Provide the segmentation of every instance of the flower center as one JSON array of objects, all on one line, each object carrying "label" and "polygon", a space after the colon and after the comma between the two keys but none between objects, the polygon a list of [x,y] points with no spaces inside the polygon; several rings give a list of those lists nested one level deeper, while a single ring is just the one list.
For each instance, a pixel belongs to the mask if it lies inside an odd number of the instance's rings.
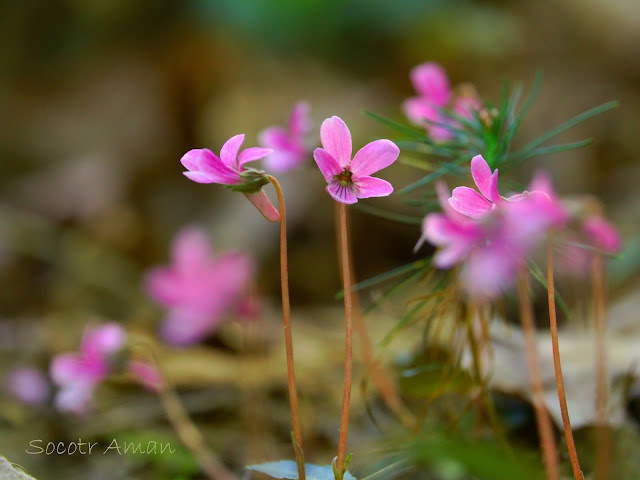
[{"label": "flower center", "polygon": [[341,173],[335,176],[335,177],[342,186],[346,186],[352,183],[352,172],[346,169],[344,169]]}]

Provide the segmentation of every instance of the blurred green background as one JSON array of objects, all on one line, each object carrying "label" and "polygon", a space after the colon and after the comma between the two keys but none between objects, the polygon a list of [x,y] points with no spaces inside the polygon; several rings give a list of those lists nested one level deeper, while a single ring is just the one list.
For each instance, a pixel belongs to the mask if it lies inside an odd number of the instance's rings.
[{"label": "blurred green background", "polygon": [[[521,144],[575,114],[609,100],[619,100],[620,107],[567,133],[566,140],[594,136],[594,146],[554,156],[522,169],[523,180],[537,167],[550,170],[560,194],[591,193],[602,197],[608,216],[627,239],[634,239],[640,210],[640,134],[640,4],[632,0],[467,1],[403,0],[216,0],[139,0],[32,0],[0,3],[0,365],[2,375],[18,362],[44,366],[52,353],[75,348],[83,325],[91,318],[114,319],[143,332],[154,332],[160,316],[141,291],[141,273],[152,264],[165,263],[172,237],[184,225],[196,223],[209,227],[215,250],[244,249],[260,263],[258,286],[277,321],[279,288],[277,227],[266,223],[245,199],[216,186],[196,185],[183,177],[179,158],[190,148],[207,147],[216,151],[232,135],[246,132],[245,146],[255,146],[257,133],[269,125],[284,124],[295,101],[309,100],[316,134],[323,118],[339,114],[351,128],[356,149],[375,138],[393,137],[393,132],[361,114],[363,108],[400,120],[402,100],[414,94],[408,75],[411,67],[427,60],[444,65],[453,84],[471,81],[483,97],[497,101],[505,79],[520,81],[530,88],[537,69],[544,72],[543,89],[517,140]],[[307,168],[281,176],[290,212],[290,276],[294,309],[341,306],[333,297],[340,288],[335,250],[333,204],[324,191],[324,180],[310,158]],[[81,469],[68,459],[20,457],[24,439],[76,433],[74,424],[52,413],[32,415],[5,398],[0,416],[0,450],[44,478],[79,478]],[[370,277],[415,258],[412,253],[420,229],[353,212],[353,237],[357,278]],[[133,465],[94,466],[90,478],[148,478]],[[231,424],[215,443],[234,465],[247,459],[229,445],[240,438],[241,427]],[[397,188],[412,182],[420,173],[399,164],[383,173]],[[315,437],[317,452],[331,445],[333,432]],[[69,469],[64,476],[46,476],[49,464]],[[403,210],[400,200],[391,198],[377,204]],[[632,271],[623,290],[632,290],[636,276]],[[105,477],[95,472],[120,466]],[[107,459],[82,459],[99,464]]]}]

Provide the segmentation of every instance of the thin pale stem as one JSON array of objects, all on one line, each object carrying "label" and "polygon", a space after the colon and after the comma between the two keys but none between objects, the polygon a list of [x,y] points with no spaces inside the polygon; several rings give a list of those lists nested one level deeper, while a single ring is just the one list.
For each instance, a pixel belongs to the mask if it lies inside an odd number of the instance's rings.
[{"label": "thin pale stem", "polygon": [[137,345],[147,348],[149,352],[159,379],[156,391],[167,416],[180,440],[196,459],[207,476],[211,480],[238,480],[237,476],[230,472],[212,451],[208,447],[201,432],[193,422],[177,395],[173,390],[170,385],[153,347],[146,342],[138,342]]},{"label": "thin pale stem", "polygon": [[299,480],[306,480],[303,447],[299,413],[297,392],[295,376],[293,346],[291,328],[288,271],[287,238],[286,233],[286,213],[283,193],[279,183],[274,177],[268,175],[267,178],[274,186],[278,198],[280,218],[280,256],[281,278],[281,286],[283,317],[287,370],[289,397],[293,431],[292,436],[299,476]]},{"label": "thin pale stem", "polygon": [[548,480],[560,480],[556,445],[551,420],[544,402],[544,385],[540,370],[533,310],[529,289],[529,280],[528,273],[525,268],[521,267],[518,272],[518,293],[522,326],[532,391],[532,399],[545,467]]},{"label": "thin pale stem", "polygon": [[336,480],[342,480],[345,470],[346,448],[348,432],[349,418],[349,408],[351,395],[352,377],[352,331],[353,327],[352,323],[352,301],[351,280],[347,229],[346,206],[340,203],[338,212],[339,218],[340,253],[342,268],[345,314],[345,368],[343,397],[336,468]]},{"label": "thin pale stem", "polygon": [[565,439],[574,476],[576,480],[584,480],[580,466],[572,431],[567,404],[560,356],[555,298],[554,274],[553,261],[553,233],[549,234],[547,249],[547,284],[550,327],[556,383],[563,424]]},{"label": "thin pale stem", "polygon": [[606,301],[606,292],[603,254],[599,251],[594,251],[592,259],[592,290],[594,317],[596,378],[596,392],[595,401],[597,425],[596,450],[597,454],[596,463],[596,480],[607,480],[610,476],[609,468],[611,457],[611,434],[608,424],[608,384],[607,361],[607,330],[605,309]]},{"label": "thin pale stem", "polygon": [[[364,363],[369,371],[374,382],[384,401],[390,410],[405,427],[412,428],[415,423],[415,417],[402,401],[393,381],[388,375],[383,366],[376,360],[373,346],[369,335],[364,316],[360,307],[357,294],[352,296],[353,316],[353,326],[359,342]],[[348,242],[349,262],[351,277],[351,285],[355,284],[355,278],[352,251],[351,238],[348,234]],[[340,232],[340,215],[338,211],[341,205],[336,201],[336,229]],[[347,228],[349,228],[349,216],[347,211]],[[340,251],[340,238],[338,238],[338,251]]]}]

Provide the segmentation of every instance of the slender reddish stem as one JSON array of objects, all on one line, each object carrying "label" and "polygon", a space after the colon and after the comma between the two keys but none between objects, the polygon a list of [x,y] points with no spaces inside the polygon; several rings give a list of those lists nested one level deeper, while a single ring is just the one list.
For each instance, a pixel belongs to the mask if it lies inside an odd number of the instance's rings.
[{"label": "slender reddish stem", "polygon": [[556,445],[551,420],[544,402],[544,386],[539,366],[539,360],[533,310],[529,290],[529,280],[528,273],[525,268],[521,267],[518,272],[518,293],[522,326],[532,391],[532,399],[542,450],[548,480],[560,480]]},{"label": "slender reddish stem", "polygon": [[609,466],[611,458],[611,433],[608,427],[608,383],[607,360],[607,331],[605,310],[606,300],[606,293],[603,254],[599,251],[594,250],[592,260],[592,289],[594,316],[596,379],[596,396],[595,401],[597,425],[597,441],[596,480],[607,480],[610,475]]},{"label": "slender reddish stem", "polygon": [[346,448],[349,420],[349,408],[351,395],[352,375],[352,331],[353,327],[352,323],[352,302],[351,281],[346,212],[346,206],[340,202],[338,211],[339,219],[340,253],[342,268],[343,285],[344,293],[345,319],[345,365],[344,386],[339,438],[338,451],[336,465],[336,480],[342,480],[345,470]]},{"label": "slender reddish stem", "polygon": [[280,218],[280,256],[281,278],[281,287],[284,331],[286,355],[288,384],[293,433],[293,441],[299,477],[300,480],[306,480],[303,447],[299,413],[297,392],[295,376],[293,346],[291,328],[288,271],[287,238],[286,235],[286,213],[283,193],[280,185],[274,177],[268,175],[267,178],[274,186],[278,198]]},{"label": "slender reddish stem", "polygon": [[555,375],[559,401],[563,423],[564,433],[570,460],[574,476],[576,480],[584,480],[580,466],[573,436],[567,404],[562,370],[560,357],[555,297],[554,275],[553,262],[553,233],[549,234],[547,249],[547,280],[548,302],[551,335]]}]

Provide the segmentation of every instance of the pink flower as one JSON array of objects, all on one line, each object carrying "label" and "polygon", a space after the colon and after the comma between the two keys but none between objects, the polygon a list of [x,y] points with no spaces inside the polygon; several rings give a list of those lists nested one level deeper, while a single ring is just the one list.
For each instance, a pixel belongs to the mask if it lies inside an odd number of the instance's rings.
[{"label": "pink flower", "polygon": [[45,375],[40,370],[30,367],[20,367],[15,369],[8,375],[7,384],[9,392],[15,397],[24,403],[30,405],[40,405],[46,403],[50,395],[50,388]]},{"label": "pink flower", "polygon": [[168,310],[161,328],[161,335],[167,342],[177,345],[186,345],[200,341],[216,329],[230,310],[234,309],[245,293],[252,274],[253,267],[250,260],[244,255],[236,252],[215,256],[210,248],[207,236],[202,230],[195,228],[187,228],[179,233],[172,248],[172,266],[152,269],[147,275],[145,281],[147,291],[150,297]]},{"label": "pink flower", "polygon": [[111,373],[111,362],[114,357],[124,346],[126,339],[126,334],[122,327],[115,323],[108,323],[98,327],[88,327],[85,331],[78,353],[68,353],[57,355],[52,361],[50,367],[50,374],[54,383],[61,388],[55,398],[55,405],[59,410],[72,412],[78,414],[86,413],[89,407],[95,387],[107,376]]},{"label": "pink flower", "polygon": [[448,193],[444,184],[438,184],[437,191],[444,214],[434,213],[427,215],[423,224],[423,233],[418,246],[425,240],[440,248],[434,258],[434,265],[438,268],[448,269],[457,264],[462,263],[461,284],[471,295],[481,297],[495,297],[511,284],[516,275],[518,267],[523,264],[551,228],[562,225],[567,216],[555,196],[547,178],[540,176],[531,184],[542,189],[523,193],[504,198],[499,195],[497,187],[497,170],[493,173],[480,155],[472,159],[472,175],[481,193],[467,187],[454,188],[453,196],[447,200]]},{"label": "pink flower", "polygon": [[146,388],[156,392],[160,390],[162,384],[162,380],[158,371],[155,367],[147,363],[138,360],[134,360],[129,363],[129,370],[138,381]]},{"label": "pink flower", "polygon": [[622,247],[622,242],[618,233],[612,225],[600,216],[591,216],[585,220],[582,226],[583,232],[591,243],[605,252],[605,253],[612,254],[619,252]]},{"label": "pink flower", "polygon": [[450,127],[459,127],[459,122],[444,111],[449,106],[453,105],[452,111],[458,116],[469,120],[473,118],[473,111],[481,109],[481,104],[475,97],[467,95],[454,98],[446,73],[442,67],[432,62],[427,62],[413,68],[410,74],[411,81],[419,96],[410,98],[405,101],[403,107],[406,115],[414,124],[425,127],[434,141],[447,141],[452,139],[454,135]]},{"label": "pink flower", "polygon": [[299,102],[294,107],[289,122],[288,129],[277,127],[270,127],[261,132],[259,136],[259,142],[260,144],[274,151],[266,157],[264,161],[267,170],[277,173],[285,172],[293,169],[300,165],[307,157],[310,153],[305,144],[306,140],[311,128],[311,122],[309,116],[310,105],[305,102]]},{"label": "pink flower", "polygon": [[399,149],[394,143],[388,140],[378,140],[368,144],[358,151],[351,160],[352,144],[350,131],[344,122],[336,115],[325,120],[321,126],[321,140],[323,147],[315,149],[314,158],[328,184],[326,190],[336,201],[346,204],[352,204],[363,198],[387,196],[393,192],[393,188],[389,182],[369,175],[392,164],[397,158],[399,154]]},{"label": "pink flower", "polygon": [[268,221],[279,222],[279,214],[261,188],[269,182],[264,175],[264,172],[256,170],[243,168],[247,163],[261,159],[272,153],[272,149],[254,147],[245,149],[238,154],[245,137],[244,133],[231,138],[224,144],[218,157],[210,149],[192,149],[181,158],[181,163],[188,171],[182,173],[194,182],[206,184],[215,183],[224,185],[231,189],[243,192]]}]

